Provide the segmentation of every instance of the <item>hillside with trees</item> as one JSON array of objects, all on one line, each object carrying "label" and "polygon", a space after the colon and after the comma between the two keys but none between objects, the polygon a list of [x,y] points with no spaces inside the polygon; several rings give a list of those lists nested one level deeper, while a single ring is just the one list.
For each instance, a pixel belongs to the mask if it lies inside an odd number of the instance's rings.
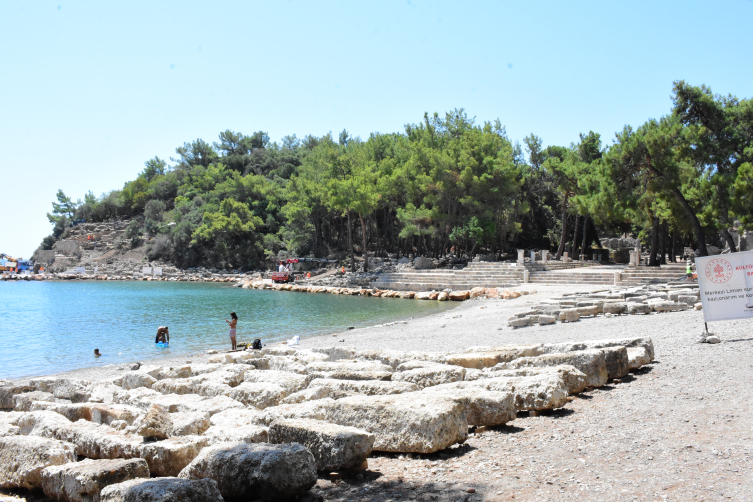
[{"label": "hillside with trees", "polygon": [[736,248],[728,229],[736,221],[753,228],[753,103],[735,97],[714,95],[709,88],[677,81],[672,90],[673,106],[666,115],[618,132],[608,146],[597,133],[586,132],[570,145],[543,147],[543,140],[533,134],[513,143],[499,120],[478,124],[460,108],[442,116],[426,114],[421,122],[406,125],[402,133],[373,133],[367,138],[352,137],[347,131],[318,137],[287,136],[278,144],[261,131],[248,135],[228,130],[220,133],[216,143],[198,139],[179,147],[170,162],[156,157],[145,162],[144,171],[122,188],[98,197],[89,192],[82,201],[72,201],[60,190],[49,217],[55,228],[40,246],[48,250],[73,221],[132,220],[125,234],[132,246],[146,245],[147,258],[165,260],[184,268],[210,264],[218,268],[254,269],[284,257],[301,256],[349,258],[377,254],[440,256],[514,252],[515,248],[549,249],[558,255],[599,246],[599,236],[631,233],[650,246],[651,265],[659,263],[671,246],[691,246],[705,256],[708,244]]}]

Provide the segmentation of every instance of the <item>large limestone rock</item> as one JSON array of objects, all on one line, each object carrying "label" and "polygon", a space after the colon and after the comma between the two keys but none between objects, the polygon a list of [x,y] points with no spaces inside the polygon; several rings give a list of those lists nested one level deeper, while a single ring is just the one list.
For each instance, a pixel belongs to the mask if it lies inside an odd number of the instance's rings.
[{"label": "large limestone rock", "polygon": [[106,486],[137,478],[149,478],[150,474],[146,460],[140,459],[133,459],[95,460],[87,459],[80,462],[76,462],[45,468],[42,473],[42,489],[47,496],[60,500],[70,502],[97,502],[100,498],[100,493]]},{"label": "large limestone rock", "polygon": [[425,390],[429,393],[435,393],[447,397],[460,404],[466,412],[467,424],[475,426],[496,426],[506,424],[517,416],[515,393],[511,392],[502,392],[485,390],[479,387],[475,388],[446,388],[440,385]]},{"label": "large limestone rock", "polygon": [[464,291],[453,291],[449,293],[448,299],[452,301],[463,301],[467,300],[470,296],[470,291],[466,290],[462,290]]},{"label": "large limestone rock", "polygon": [[605,302],[603,306],[603,313],[606,314],[619,315],[624,314],[628,312],[628,304],[621,302]]},{"label": "large limestone rock", "polygon": [[454,354],[444,357],[444,361],[448,364],[459,366],[466,368],[481,369],[494,366],[499,363],[513,360],[522,356],[518,350],[498,350],[496,351],[489,351],[473,353]]},{"label": "large limestone rock", "polygon": [[568,392],[563,379],[558,373],[548,373],[526,377],[499,377],[452,383],[425,389],[424,393],[441,392],[453,393],[462,390],[476,391],[483,390],[501,393],[512,393],[514,396],[515,410],[533,410],[537,411],[558,408],[566,405]]},{"label": "large limestone rock", "polygon": [[122,388],[128,390],[142,387],[147,388],[151,388],[158,380],[145,371],[137,371],[133,372],[130,372],[123,376]]},{"label": "large limestone rock", "polygon": [[650,314],[653,308],[649,305],[641,303],[631,303],[626,304],[628,305],[627,309],[627,313],[632,315],[643,314]]},{"label": "large limestone rock", "polygon": [[564,309],[560,312],[559,316],[559,320],[563,322],[577,322],[580,318],[580,308],[570,308],[568,309]]},{"label": "large limestone rock", "polygon": [[327,379],[319,378],[321,379],[315,379],[309,384],[309,388],[322,387],[326,387],[333,393],[348,393],[368,395],[382,395],[399,394],[419,390],[418,386],[410,382],[390,381],[349,380]]},{"label": "large limestone rock", "polygon": [[616,347],[623,346],[628,348],[641,347],[645,349],[650,360],[654,360],[654,348],[651,338],[645,337],[637,337],[633,338],[622,338],[614,339],[594,340],[579,342],[567,342],[550,344],[546,344],[541,347],[541,353],[554,353],[569,352],[590,349],[609,347]]},{"label": "large limestone rock", "polygon": [[[332,391],[327,387],[315,387],[311,388],[308,388],[290,395],[282,400],[282,404],[293,404],[325,398],[332,396]],[[344,392],[343,395],[338,397],[345,397]]]},{"label": "large limestone rock", "polygon": [[250,406],[260,409],[278,405],[289,393],[281,386],[273,383],[255,383],[245,382],[234,388],[229,390],[228,397],[232,398],[246,406]]},{"label": "large limestone rock", "polygon": [[507,363],[502,363],[501,369],[515,369],[525,367],[539,367],[548,366],[571,365],[586,374],[588,386],[599,387],[605,385],[608,379],[608,374],[604,352],[598,349],[592,349],[573,352],[546,354],[541,356],[520,358]]},{"label": "large limestone rock", "polygon": [[147,461],[151,474],[159,476],[174,476],[194,458],[202,448],[209,444],[209,438],[202,436],[182,436],[154,442],[144,442],[142,437],[117,430],[111,427],[82,420],[72,423],[60,415],[47,411],[25,413],[18,421],[18,425],[24,434],[51,438],[72,443],[77,454],[92,459],[143,458]]},{"label": "large limestone rock", "polygon": [[210,426],[210,414],[206,412],[201,412],[197,411],[195,412],[178,413],[171,415],[173,426],[169,434],[171,436],[176,436],[199,435],[205,432]]},{"label": "large limestone rock", "polygon": [[208,438],[203,436],[183,436],[150,443],[143,443],[139,448],[136,456],[143,458],[147,461],[151,474],[158,476],[175,476],[199,454],[210,442]]},{"label": "large limestone rock", "polygon": [[32,411],[32,404],[37,401],[48,402],[53,402],[55,399],[52,393],[39,391],[33,391],[31,392],[17,394],[12,397],[13,406],[12,406],[15,411]]},{"label": "large limestone rock", "polygon": [[[319,412],[321,416],[303,417],[324,419],[342,425],[350,426],[365,430],[375,435],[374,451],[431,453],[465,440],[467,436],[467,424],[465,410],[461,404],[445,396],[420,392],[384,396],[355,396],[328,402],[326,408],[322,405],[317,411],[312,410],[311,415]],[[330,400],[320,400],[314,403],[324,402]]]},{"label": "large limestone rock", "polygon": [[274,421],[269,428],[269,442],[273,444],[300,443],[311,451],[314,457],[317,471],[329,471],[346,469],[359,466],[372,452],[375,436],[363,430],[352,427],[338,425],[323,421],[306,419],[290,420],[283,420]]},{"label": "large limestone rock", "polygon": [[18,394],[30,392],[36,390],[35,386],[29,381],[23,382],[11,383],[0,386],[0,409],[12,409],[14,406],[13,397]]},{"label": "large limestone rock", "polygon": [[143,437],[161,439],[167,439],[173,428],[173,422],[169,413],[162,406],[154,404],[150,407],[137,430],[137,434]]},{"label": "large limestone rock", "polygon": [[627,347],[628,362],[630,370],[638,369],[642,366],[651,362],[647,350],[643,347]]},{"label": "large limestone rock", "polygon": [[36,401],[31,404],[30,411],[44,410],[53,411],[62,415],[71,421],[85,420],[110,425],[113,421],[120,420],[132,424],[136,418],[144,412],[139,409],[134,407],[123,405],[109,405],[93,403],[66,403],[54,402]]},{"label": "large limestone rock", "polygon": [[145,479],[135,479],[108,486],[100,493],[100,502],[223,502],[223,498],[215,481],[210,479],[192,480],[171,477],[169,478]]},{"label": "large limestone rock", "polygon": [[394,373],[392,377],[392,382],[406,382],[414,384],[419,388],[431,387],[431,386],[463,380],[466,372],[465,368],[452,365],[434,364],[416,368],[408,369]]},{"label": "large limestone rock", "polygon": [[75,403],[79,403],[88,401],[91,395],[91,389],[89,381],[77,380],[62,378],[57,380],[56,380],[52,388],[52,392],[55,398],[62,399],[68,399]]},{"label": "large limestone rock", "polygon": [[392,377],[392,372],[382,371],[363,371],[339,370],[337,371],[312,371],[306,374],[312,379],[317,378],[322,378],[348,380],[378,380],[389,381]]},{"label": "large limestone rock", "polygon": [[310,489],[317,481],[314,457],[308,449],[297,443],[281,445],[236,443],[220,443],[204,449],[178,476],[183,479],[211,479],[216,481],[221,494],[225,499],[276,501],[286,501]]},{"label": "large limestone rock", "polygon": [[263,425],[263,420],[259,411],[243,409],[229,409],[212,416],[210,420],[211,426],[204,432],[203,436],[209,440],[211,444],[223,442],[235,442],[256,443],[268,441],[268,427]]},{"label": "large limestone rock", "polygon": [[627,375],[630,369],[629,364],[629,360],[627,351],[625,347],[605,347],[600,349],[604,352],[608,375],[609,379],[621,378]]},{"label": "large limestone rock", "polygon": [[71,444],[46,438],[39,437],[15,436],[0,437],[0,488],[13,488],[42,489],[42,471],[47,467],[76,461],[75,446]]},{"label": "large limestone rock", "polygon": [[550,373],[557,373],[563,378],[568,394],[576,394],[582,392],[587,386],[587,378],[585,374],[573,366],[569,365],[561,365],[546,367],[523,367],[516,369],[506,369],[502,364],[491,368],[485,369],[482,376],[484,378],[517,377],[522,377],[535,376]]},{"label": "large limestone rock", "polygon": [[157,380],[180,378],[187,378],[195,375],[194,374],[190,365],[184,365],[186,366],[164,368],[159,372],[157,376]]},{"label": "large limestone rock", "polygon": [[252,383],[262,388],[269,384],[274,384],[284,389],[287,395],[297,392],[306,388],[312,377],[296,373],[274,370],[267,370],[265,371],[250,371],[245,374],[244,378],[244,382]]},{"label": "large limestone rock", "polygon": [[390,366],[374,361],[352,360],[337,360],[339,361],[319,362],[311,363],[306,366],[306,373],[311,374],[325,372],[372,372],[391,373],[394,369]]}]

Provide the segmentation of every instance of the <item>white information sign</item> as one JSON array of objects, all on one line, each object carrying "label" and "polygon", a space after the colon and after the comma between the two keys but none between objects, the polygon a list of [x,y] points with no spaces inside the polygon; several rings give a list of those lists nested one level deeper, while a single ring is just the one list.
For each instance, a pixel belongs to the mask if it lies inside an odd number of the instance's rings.
[{"label": "white information sign", "polygon": [[160,267],[154,267],[154,268],[153,272],[155,276],[161,276],[162,274],[162,268]]},{"label": "white information sign", "polygon": [[85,272],[85,267],[76,267],[76,269],[75,269],[77,274],[84,274]]},{"label": "white information sign", "polygon": [[151,275],[152,273],[152,268],[150,267],[143,267],[142,269],[142,273],[147,275]]},{"label": "white information sign", "polygon": [[753,319],[753,251],[726,254],[696,258],[696,268],[705,322],[735,319],[748,318]]}]

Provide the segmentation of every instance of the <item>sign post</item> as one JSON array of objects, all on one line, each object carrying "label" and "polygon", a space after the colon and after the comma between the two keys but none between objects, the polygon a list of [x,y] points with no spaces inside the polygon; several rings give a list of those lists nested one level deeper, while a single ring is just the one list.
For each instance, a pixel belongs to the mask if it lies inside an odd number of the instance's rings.
[{"label": "sign post", "polygon": [[704,318],[705,322],[738,319],[753,319],[753,251],[726,254],[696,258],[697,273]]}]

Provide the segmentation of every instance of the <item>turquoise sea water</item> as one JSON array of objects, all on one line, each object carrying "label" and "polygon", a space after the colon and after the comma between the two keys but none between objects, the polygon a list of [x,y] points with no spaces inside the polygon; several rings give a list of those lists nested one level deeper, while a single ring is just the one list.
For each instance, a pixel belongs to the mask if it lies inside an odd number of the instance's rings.
[{"label": "turquoise sea water", "polygon": [[[14,378],[55,373],[86,367],[202,352],[209,348],[231,348],[226,320],[232,310],[239,316],[237,342],[249,342],[260,337],[265,343],[289,338],[294,335],[304,337],[340,330],[350,326],[363,327],[398,319],[429,314],[450,308],[447,302],[401,300],[367,297],[241,289],[212,283],[112,282],[0,282],[0,378]],[[171,343],[168,349],[156,349],[154,342],[156,328],[162,325],[169,326]],[[99,348],[103,357],[93,358],[94,348]]]}]

